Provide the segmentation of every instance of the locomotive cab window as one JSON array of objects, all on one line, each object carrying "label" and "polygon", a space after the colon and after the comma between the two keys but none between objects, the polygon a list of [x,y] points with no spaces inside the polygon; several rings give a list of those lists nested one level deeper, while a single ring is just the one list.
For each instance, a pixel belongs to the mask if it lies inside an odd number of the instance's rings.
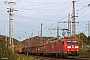
[{"label": "locomotive cab window", "polygon": [[77,44],[79,43],[75,40],[69,40],[68,39],[67,44]]}]

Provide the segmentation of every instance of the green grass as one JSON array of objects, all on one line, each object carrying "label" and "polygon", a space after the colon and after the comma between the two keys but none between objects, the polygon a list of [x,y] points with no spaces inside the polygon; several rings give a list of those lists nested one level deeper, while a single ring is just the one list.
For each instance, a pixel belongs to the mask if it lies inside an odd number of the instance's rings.
[{"label": "green grass", "polygon": [[17,60],[35,60],[33,57],[21,54],[16,54],[17,56]]}]

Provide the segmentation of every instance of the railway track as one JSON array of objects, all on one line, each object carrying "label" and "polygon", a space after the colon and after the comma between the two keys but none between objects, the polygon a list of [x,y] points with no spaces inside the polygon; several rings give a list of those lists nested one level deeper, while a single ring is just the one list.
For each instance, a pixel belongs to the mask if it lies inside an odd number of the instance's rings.
[{"label": "railway track", "polygon": [[90,60],[90,56],[89,58],[86,54],[86,56],[80,56],[77,58],[66,58],[68,59],[64,58],[59,58],[51,57],[39,56],[31,56],[35,58],[35,60]]}]

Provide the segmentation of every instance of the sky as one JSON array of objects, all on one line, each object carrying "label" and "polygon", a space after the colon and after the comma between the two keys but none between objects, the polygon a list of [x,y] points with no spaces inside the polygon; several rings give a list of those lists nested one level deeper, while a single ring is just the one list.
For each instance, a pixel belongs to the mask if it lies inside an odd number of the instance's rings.
[{"label": "sky", "polygon": [[[20,41],[21,41],[27,38],[37,36],[40,34],[40,25],[42,21],[42,35],[45,36],[49,37],[51,36],[55,36],[57,35],[56,30],[50,30],[50,29],[54,28],[56,29],[57,27],[57,22],[66,21],[68,21],[68,16],[70,13],[70,18],[71,20],[72,12],[72,0],[5,0],[5,1],[10,2],[16,2],[15,6],[14,4],[13,6],[14,10],[19,10],[17,11],[12,12],[14,13],[13,20],[13,29],[14,27],[13,37],[19,40]],[[79,16],[77,17],[76,18],[76,22],[80,22],[78,23],[76,23],[76,34],[79,34],[81,32],[86,33],[84,34],[88,36],[88,21],[90,21],[90,6],[87,5],[90,4],[90,0],[76,0],[75,5],[76,16]],[[11,7],[10,6],[9,4],[5,4],[4,2],[4,0],[0,0],[0,29],[1,27],[0,32],[1,35],[9,36],[9,31],[8,33],[9,27],[9,13],[7,12],[8,10],[7,8]],[[67,23],[60,23],[59,26],[59,28],[67,28]],[[61,33],[62,33],[61,29],[59,34],[62,35]]]}]

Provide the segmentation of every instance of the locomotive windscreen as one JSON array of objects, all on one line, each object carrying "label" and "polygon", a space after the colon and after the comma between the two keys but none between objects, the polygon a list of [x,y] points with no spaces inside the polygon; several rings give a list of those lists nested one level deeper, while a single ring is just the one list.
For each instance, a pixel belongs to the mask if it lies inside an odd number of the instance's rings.
[{"label": "locomotive windscreen", "polygon": [[67,40],[67,44],[77,44],[79,43],[75,40]]}]

